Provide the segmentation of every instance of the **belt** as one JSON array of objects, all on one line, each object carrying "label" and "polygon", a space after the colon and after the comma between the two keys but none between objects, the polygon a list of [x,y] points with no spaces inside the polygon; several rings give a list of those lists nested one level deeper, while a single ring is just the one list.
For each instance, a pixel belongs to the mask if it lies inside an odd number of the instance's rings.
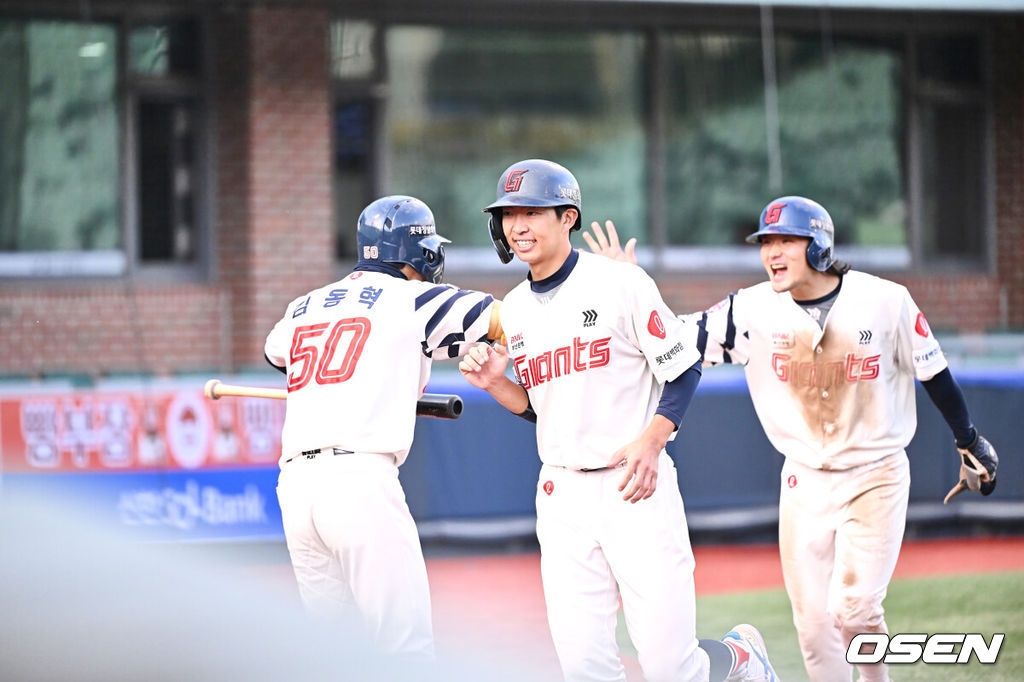
[{"label": "belt", "polygon": [[602,471],[619,468],[625,466],[626,462],[624,459],[623,461],[613,466],[609,466],[594,468],[584,468],[576,469],[576,471],[583,472],[589,472]]},{"label": "belt", "polygon": [[331,448],[320,448],[304,451],[287,459],[284,463],[286,464],[300,457],[304,457],[307,459],[312,459],[321,454],[328,455],[340,455],[353,454],[353,451],[346,450],[339,448],[333,447]]}]

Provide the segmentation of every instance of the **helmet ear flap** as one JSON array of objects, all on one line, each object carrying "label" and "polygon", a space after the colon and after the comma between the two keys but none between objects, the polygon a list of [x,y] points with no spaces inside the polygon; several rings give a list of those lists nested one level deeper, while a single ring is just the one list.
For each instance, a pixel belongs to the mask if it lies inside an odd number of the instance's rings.
[{"label": "helmet ear flap", "polygon": [[438,244],[436,251],[423,245],[422,252],[422,258],[424,265],[421,272],[425,279],[435,284],[440,284],[443,278],[445,254],[443,244]]},{"label": "helmet ear flap", "polygon": [[812,238],[807,248],[806,255],[809,265],[814,269],[821,272],[825,272],[830,268],[834,261],[832,255],[833,249],[831,245],[823,247],[818,239]]},{"label": "helmet ear flap", "polygon": [[493,245],[502,264],[507,264],[512,261],[513,254],[509,244],[503,232],[500,213],[497,211],[492,211],[491,216],[488,220],[488,230]]}]

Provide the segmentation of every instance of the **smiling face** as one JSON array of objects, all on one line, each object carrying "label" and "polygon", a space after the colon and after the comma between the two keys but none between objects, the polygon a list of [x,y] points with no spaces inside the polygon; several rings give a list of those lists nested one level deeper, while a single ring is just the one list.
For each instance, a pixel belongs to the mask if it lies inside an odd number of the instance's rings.
[{"label": "smiling face", "polygon": [[569,234],[578,214],[574,208],[567,208],[560,217],[554,207],[540,207],[510,206],[502,208],[502,227],[505,237],[515,254],[519,259],[528,264],[534,281],[543,279],[553,274],[565,261],[572,249],[569,239]]},{"label": "smiling face", "polygon": [[817,271],[811,267],[807,260],[807,248],[811,240],[807,237],[783,234],[768,234],[760,237],[760,256],[774,291],[779,293],[788,291],[795,300],[814,300],[830,292],[839,278],[835,274]]}]

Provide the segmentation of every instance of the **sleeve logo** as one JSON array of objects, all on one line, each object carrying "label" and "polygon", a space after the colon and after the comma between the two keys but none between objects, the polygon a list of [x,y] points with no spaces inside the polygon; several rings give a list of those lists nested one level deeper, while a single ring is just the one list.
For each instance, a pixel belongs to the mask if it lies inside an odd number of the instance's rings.
[{"label": "sleeve logo", "polygon": [[916,319],[915,328],[916,333],[921,336],[927,338],[930,333],[930,328],[922,312],[919,312]]},{"label": "sleeve logo", "polygon": [[648,323],[647,328],[650,334],[660,339],[664,339],[666,336],[666,329],[657,311],[656,310],[651,312]]}]

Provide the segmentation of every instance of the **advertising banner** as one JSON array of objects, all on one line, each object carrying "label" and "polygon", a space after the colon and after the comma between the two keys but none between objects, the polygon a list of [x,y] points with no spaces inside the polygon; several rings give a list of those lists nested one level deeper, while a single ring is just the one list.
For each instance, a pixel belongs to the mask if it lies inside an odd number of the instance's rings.
[{"label": "advertising banner", "polygon": [[137,531],[146,539],[195,539],[283,537],[275,490],[285,401],[256,398],[229,398],[213,401],[203,396],[202,387],[185,383],[154,387],[136,385],[105,389],[41,389],[0,394],[0,484],[3,488],[36,491],[41,495],[56,495],[65,502],[82,502],[99,520]]}]

